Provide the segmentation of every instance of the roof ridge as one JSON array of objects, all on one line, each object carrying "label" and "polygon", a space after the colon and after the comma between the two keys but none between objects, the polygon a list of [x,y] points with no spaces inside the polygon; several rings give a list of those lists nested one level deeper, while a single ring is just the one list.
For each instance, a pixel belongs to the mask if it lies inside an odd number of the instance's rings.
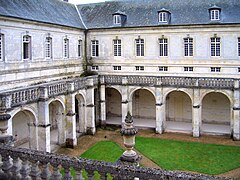
[{"label": "roof ridge", "polygon": [[75,5],[74,5],[76,9],[80,19],[82,23],[86,30],[87,29],[88,29],[82,18],[81,14],[78,8],[77,7],[76,3]]}]

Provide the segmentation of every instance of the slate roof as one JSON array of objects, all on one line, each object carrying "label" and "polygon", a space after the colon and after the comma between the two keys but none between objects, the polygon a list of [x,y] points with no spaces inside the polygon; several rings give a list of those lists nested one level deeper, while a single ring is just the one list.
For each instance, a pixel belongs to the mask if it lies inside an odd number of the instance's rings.
[{"label": "slate roof", "polygon": [[80,19],[77,11],[75,5],[65,2],[61,0],[0,0],[0,16],[11,17],[41,22],[53,24],[66,26],[71,27],[81,28],[85,29]]},{"label": "slate roof", "polygon": [[171,17],[169,25],[187,25],[208,24],[212,24],[209,17],[209,9],[212,7],[217,6],[221,8],[221,20],[218,22],[213,22],[216,23],[225,24],[240,23],[240,0],[124,0],[122,1],[108,1],[101,3],[90,4],[80,5],[77,6],[84,22],[88,29],[101,28],[110,28],[117,27],[113,25],[112,14],[118,11],[124,12],[127,16],[127,20],[123,27],[135,27],[158,26],[166,26],[166,24],[160,24],[158,21],[158,13],[162,8],[167,9],[171,13]]},{"label": "slate roof", "polygon": [[[100,3],[78,5],[77,7],[81,15],[82,19],[80,18],[75,5],[59,0],[0,0],[0,16],[11,17],[59,25],[78,28],[85,29],[84,23],[88,29],[109,28],[120,27],[113,25],[112,15],[117,12],[124,12],[128,18],[122,27],[142,27],[155,26],[178,25],[190,25],[219,23],[220,24],[240,24],[240,0],[113,0]],[[158,12],[163,9],[169,10],[171,16],[169,24],[160,24],[158,21]],[[216,22],[211,22],[209,16],[209,9],[213,7],[217,7],[221,8],[221,20]]]}]

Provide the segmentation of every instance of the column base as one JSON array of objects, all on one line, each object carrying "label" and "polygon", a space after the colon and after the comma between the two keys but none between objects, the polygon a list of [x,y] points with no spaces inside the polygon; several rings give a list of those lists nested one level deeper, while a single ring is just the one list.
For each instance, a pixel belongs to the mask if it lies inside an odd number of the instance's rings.
[{"label": "column base", "polygon": [[70,148],[74,149],[75,144],[76,145],[74,141],[74,139],[68,138],[67,137],[66,142],[65,144],[66,148]]},{"label": "column base", "polygon": [[106,120],[100,120],[101,129],[102,128],[106,128]]},{"label": "column base", "polygon": [[136,154],[135,156],[128,156],[122,155],[118,160],[116,163],[116,164],[123,165],[128,165],[139,166],[139,163],[142,158],[140,155]]},{"label": "column base", "polygon": [[94,127],[87,127],[86,134],[90,135],[94,135],[96,132],[96,128]]},{"label": "column base", "polygon": [[234,133],[233,136],[233,140],[238,141],[240,141],[240,134],[238,133]]}]

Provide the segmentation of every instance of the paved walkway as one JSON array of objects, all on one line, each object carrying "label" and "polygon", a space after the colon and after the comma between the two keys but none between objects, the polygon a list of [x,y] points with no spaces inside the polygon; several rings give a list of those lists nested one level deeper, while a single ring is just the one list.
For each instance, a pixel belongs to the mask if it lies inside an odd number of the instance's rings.
[{"label": "paved walkway", "polygon": [[[201,127],[201,132],[207,134],[214,134],[219,135],[223,134],[230,135],[231,132],[230,125],[213,124],[209,124],[203,123]],[[182,122],[170,121],[166,121],[166,127],[165,131],[168,132],[175,132],[188,133],[192,133],[192,123]],[[155,119],[148,119],[138,118],[134,118],[134,125],[139,128],[145,129],[146,128],[155,128],[156,126],[156,124]],[[121,125],[122,121],[121,117],[109,117],[106,122],[106,124],[111,125]]]},{"label": "paved walkway", "polygon": [[[62,148],[57,151],[57,153],[64,154],[72,156],[78,156],[84,152],[92,146],[97,142],[103,140],[109,140],[113,141],[117,143],[124,149],[123,140],[121,135],[120,134],[120,130],[119,128],[116,130],[106,130],[98,129],[96,134],[93,136],[89,135],[83,136],[78,139],[78,144],[74,149]],[[206,135],[202,136],[199,138],[192,138],[191,134],[169,133],[171,132],[165,133],[160,135],[155,133],[154,130],[148,130],[140,130],[138,134],[139,136],[150,137],[165,139],[176,140],[184,141],[197,142],[216,144],[230,145],[235,146],[239,146],[240,148],[240,141],[234,141],[231,139],[227,137],[223,136],[212,136]],[[144,157],[143,158],[140,163],[146,167],[156,168],[160,168],[159,166],[147,158],[142,155]],[[240,179],[240,168],[220,175],[219,176],[225,177],[229,177],[234,178],[239,177]]]}]

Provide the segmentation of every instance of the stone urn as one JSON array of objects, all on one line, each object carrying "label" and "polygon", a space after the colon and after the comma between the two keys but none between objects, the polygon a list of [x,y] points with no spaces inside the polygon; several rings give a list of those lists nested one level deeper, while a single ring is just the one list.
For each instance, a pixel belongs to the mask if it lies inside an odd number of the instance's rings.
[{"label": "stone urn", "polygon": [[135,143],[135,135],[136,135],[138,131],[137,130],[134,126],[132,117],[129,112],[128,113],[125,119],[125,122],[120,132],[123,137],[124,143],[125,148],[126,146],[126,150],[120,158],[121,161],[126,162],[135,163],[139,161],[140,160],[140,156],[133,150]]}]

